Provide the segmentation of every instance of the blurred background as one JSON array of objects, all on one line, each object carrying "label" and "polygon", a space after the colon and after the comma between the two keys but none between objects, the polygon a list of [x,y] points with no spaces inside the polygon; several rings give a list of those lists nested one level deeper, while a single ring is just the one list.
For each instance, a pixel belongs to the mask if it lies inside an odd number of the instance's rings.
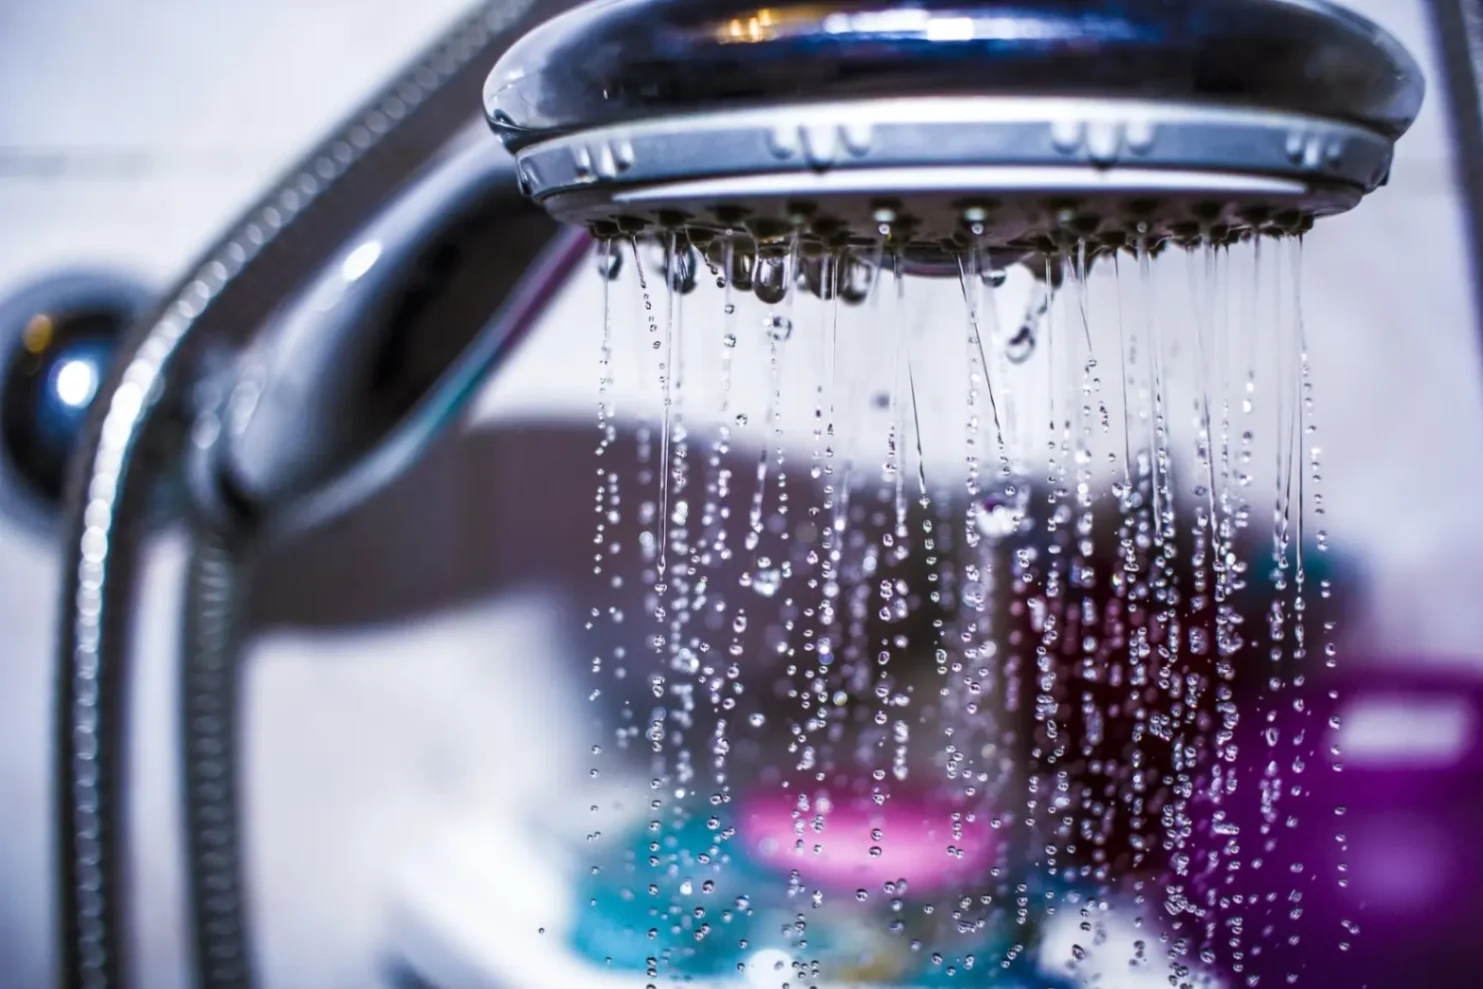
[{"label": "blurred background", "polygon": [[[560,887],[571,849],[538,841],[591,795],[573,785],[588,742],[578,727],[586,649],[578,634],[587,608],[597,350],[603,323],[602,282],[583,264],[516,359],[483,389],[470,423],[446,437],[411,473],[347,517],[274,550],[253,590],[244,692],[245,814],[256,957],[263,986],[577,986],[592,975],[543,933],[575,909]],[[1419,58],[1432,89],[1420,122],[1400,145],[1392,183],[1355,212],[1320,225],[1305,249],[1304,301],[1323,424],[1328,527],[1355,596],[1344,617],[1346,782],[1352,803],[1349,861],[1366,903],[1360,947],[1375,954],[1371,987],[1479,984],[1483,971],[1467,944],[1481,919],[1483,808],[1483,520],[1483,372],[1468,198],[1455,123],[1456,106],[1444,87],[1438,13],[1429,0],[1354,0],[1348,4],[1391,30]],[[0,0],[0,346],[5,348],[4,428],[38,408],[15,361],[35,342],[35,314],[76,308],[82,343],[141,313],[266,185],[466,8],[462,0],[132,0]],[[0,988],[52,985],[52,685],[60,564],[51,514],[59,447],[6,434],[0,514]],[[187,986],[172,655],[178,635],[181,539],[167,530],[150,543],[140,601],[130,745],[134,774],[131,964],[142,986]],[[72,376],[51,381],[62,419],[97,389],[85,345]]]}]

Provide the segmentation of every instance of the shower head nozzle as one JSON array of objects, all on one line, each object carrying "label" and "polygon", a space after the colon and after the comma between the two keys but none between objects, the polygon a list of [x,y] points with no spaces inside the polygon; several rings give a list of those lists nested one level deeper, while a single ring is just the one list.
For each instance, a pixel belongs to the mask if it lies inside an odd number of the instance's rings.
[{"label": "shower head nozzle", "polygon": [[1395,142],[1415,119],[1425,89],[1418,67],[1397,41],[1373,24],[1324,0],[896,0],[778,0],[765,7],[737,0],[594,0],[546,23],[517,44],[496,66],[484,90],[487,117],[517,158],[523,188],[557,217],[610,237],[682,226],[699,241],[725,234],[816,252],[888,244],[911,260],[931,263],[976,247],[1001,256],[1061,251],[1072,242],[1114,247],[1136,240],[1222,241],[1249,230],[1300,233],[1317,217],[1344,212],[1387,180]]}]

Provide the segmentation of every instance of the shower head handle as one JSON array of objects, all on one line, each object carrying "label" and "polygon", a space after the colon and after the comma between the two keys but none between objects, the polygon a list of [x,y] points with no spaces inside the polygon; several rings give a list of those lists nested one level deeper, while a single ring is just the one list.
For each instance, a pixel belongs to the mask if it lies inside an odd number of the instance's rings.
[{"label": "shower head handle", "polygon": [[227,370],[230,386],[197,422],[197,450],[189,468],[197,504],[211,517],[240,529],[285,531],[313,526],[349,509],[397,477],[459,411],[493,365],[517,345],[587,244],[584,233],[560,230],[520,195],[509,157],[491,154],[471,128],[351,238],[280,311]]}]

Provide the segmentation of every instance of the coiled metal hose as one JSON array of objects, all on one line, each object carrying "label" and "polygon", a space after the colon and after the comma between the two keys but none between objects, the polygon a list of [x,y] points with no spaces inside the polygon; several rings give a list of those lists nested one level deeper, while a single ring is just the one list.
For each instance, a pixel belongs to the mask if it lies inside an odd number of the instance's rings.
[{"label": "coiled metal hose", "polygon": [[207,529],[198,536],[187,580],[181,691],[187,850],[196,966],[199,983],[205,986],[244,986],[249,983],[249,944],[238,808],[237,716],[240,602],[245,573],[244,548],[224,534]]}]

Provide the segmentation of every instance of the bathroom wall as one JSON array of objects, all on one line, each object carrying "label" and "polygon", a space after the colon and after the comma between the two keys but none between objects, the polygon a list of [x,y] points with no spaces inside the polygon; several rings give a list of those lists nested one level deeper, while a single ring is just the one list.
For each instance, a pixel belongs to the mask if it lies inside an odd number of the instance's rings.
[{"label": "bathroom wall", "polygon": [[[464,5],[458,0],[46,0],[0,0],[0,291],[61,264],[98,263],[132,270],[162,287],[277,172]],[[437,827],[460,828],[499,802],[514,775],[495,754],[517,744],[541,711],[482,678],[490,642],[536,663],[558,641],[554,621],[538,600],[520,600],[351,633],[282,633],[257,645],[251,675],[254,860],[267,986],[363,987],[381,980],[380,955],[396,943],[384,915],[396,870]],[[1358,212],[1320,228],[1307,249],[1306,301],[1328,451],[1328,484],[1335,531],[1362,548],[1376,586],[1365,637],[1377,650],[1455,664],[1483,660],[1483,615],[1473,591],[1483,584],[1483,525],[1475,515],[1483,474],[1483,377],[1442,99],[1435,93],[1415,131],[1401,147],[1393,185]],[[57,564],[49,543],[0,521],[0,989],[28,989],[49,984],[49,687]],[[153,559],[139,654],[146,666],[137,747],[144,775],[134,823],[146,840],[135,879],[151,910],[137,936],[137,963],[151,989],[182,985],[172,786],[162,756],[170,738],[167,656],[177,603],[170,592],[179,547],[167,542]],[[601,302],[595,278],[573,287],[511,372],[491,387],[481,406],[484,421],[534,414],[590,415]],[[1437,79],[1423,0],[1366,0],[1352,4],[1395,31]],[[425,514],[428,544],[464,547],[457,515]],[[592,354],[591,372],[571,373],[573,354]]]}]

